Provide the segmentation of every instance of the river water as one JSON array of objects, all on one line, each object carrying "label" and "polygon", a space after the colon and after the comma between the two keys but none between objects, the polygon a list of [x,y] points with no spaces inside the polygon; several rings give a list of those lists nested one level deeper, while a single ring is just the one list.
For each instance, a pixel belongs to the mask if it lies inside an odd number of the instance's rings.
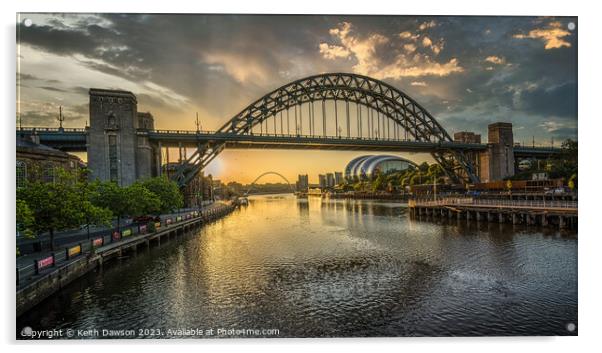
[{"label": "river water", "polygon": [[195,235],[166,243],[113,263],[80,279],[17,319],[18,336],[21,328],[74,330],[82,338],[85,330],[98,329],[91,337],[103,337],[103,330],[117,330],[119,336],[177,338],[202,333],[204,337],[303,337],[501,335],[576,335],[577,313],[577,235],[544,229],[462,221],[415,221],[408,218],[406,205],[397,203],[357,200],[296,199],[293,195],[251,197],[249,205],[203,228]]}]

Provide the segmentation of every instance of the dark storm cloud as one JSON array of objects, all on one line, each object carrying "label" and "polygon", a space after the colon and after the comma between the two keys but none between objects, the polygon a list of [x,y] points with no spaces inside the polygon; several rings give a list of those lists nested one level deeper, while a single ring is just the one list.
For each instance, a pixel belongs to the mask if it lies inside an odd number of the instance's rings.
[{"label": "dark storm cloud", "polygon": [[[403,77],[389,77],[384,80],[407,92],[452,130],[486,128],[486,123],[504,119],[535,128],[550,116],[566,119],[576,119],[576,33],[560,38],[571,45],[547,50],[545,40],[530,32],[535,29],[549,29],[558,21],[564,29],[570,18],[488,17],[325,16],[118,15],[75,15],[75,20],[57,16],[42,24],[20,29],[20,41],[41,50],[64,56],[77,56],[80,63],[93,70],[139,82],[149,81],[172,90],[225,120],[253,101],[274,88],[298,78],[315,73],[331,71],[352,71],[359,58],[352,56],[326,60],[319,52],[320,43],[342,46],[338,38],[329,32],[345,21],[352,24],[358,40],[363,40],[376,33],[389,40],[387,46],[375,47],[375,54],[383,64],[391,63],[404,53],[399,33],[407,31],[414,35],[419,33],[443,48],[437,54],[420,42],[416,42],[416,52],[428,56],[431,61],[443,64],[456,58],[462,71],[443,76]],[[148,108],[163,107],[168,103],[154,96],[141,94],[139,98]],[[87,89],[79,87],[76,93],[87,94]]]}]

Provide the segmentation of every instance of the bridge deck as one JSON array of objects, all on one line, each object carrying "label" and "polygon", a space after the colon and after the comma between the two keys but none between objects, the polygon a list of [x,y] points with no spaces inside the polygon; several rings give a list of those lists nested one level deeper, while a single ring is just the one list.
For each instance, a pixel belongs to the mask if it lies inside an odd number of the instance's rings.
[{"label": "bridge deck", "polygon": [[[150,141],[160,142],[163,147],[180,147],[195,148],[200,143],[226,143],[226,148],[233,149],[308,149],[358,151],[420,152],[427,153],[446,150],[481,151],[487,149],[487,144],[452,142],[426,142],[409,140],[360,137],[309,135],[265,134],[245,134],[219,133],[212,131],[162,130],[148,131],[140,130],[139,134],[148,136]],[[29,127],[15,130],[18,136],[26,136],[35,133],[40,137],[40,143],[66,151],[86,151],[87,137],[87,129],[34,128]],[[546,156],[559,153],[560,148],[541,147],[515,146],[514,153],[516,157],[529,157]]]}]

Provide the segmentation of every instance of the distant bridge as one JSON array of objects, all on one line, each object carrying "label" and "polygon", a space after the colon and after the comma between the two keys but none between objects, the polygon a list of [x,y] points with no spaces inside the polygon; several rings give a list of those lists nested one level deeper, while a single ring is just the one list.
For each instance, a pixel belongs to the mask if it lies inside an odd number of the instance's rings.
[{"label": "distant bridge", "polygon": [[[410,97],[396,88],[381,81],[361,75],[342,73],[332,73],[312,76],[289,83],[265,95],[244,109],[216,131],[155,130],[139,128],[131,131],[136,139],[148,140],[155,156],[161,156],[163,148],[180,148],[179,164],[171,177],[183,187],[204,168],[225,148],[307,149],[357,151],[416,152],[430,153],[453,181],[479,182],[474,163],[476,153],[486,150],[489,145],[455,142],[433,116]],[[17,135],[37,135],[41,143],[66,151],[88,151],[91,146],[107,153],[105,147],[90,143],[90,135],[95,134],[95,141],[106,141],[104,134],[126,134],[117,126],[107,125],[106,120],[114,124],[120,111],[131,111],[122,107],[128,99],[136,105],[135,95],[124,91],[91,90],[91,127],[87,129],[17,128]],[[514,147],[514,155],[519,158],[543,158],[558,153],[560,149],[550,148]],[[182,157],[182,149],[193,148],[195,153]],[[150,175],[152,171],[136,171],[135,175]],[[135,158],[135,151],[121,157]],[[104,165],[98,169],[109,169]]]},{"label": "distant bridge", "polygon": [[245,195],[248,195],[251,191],[253,187],[259,179],[263,178],[265,176],[270,175],[274,175],[279,177],[286,182],[288,186],[291,193],[294,193],[295,191],[292,186],[288,179],[278,172],[269,171],[261,174],[257,177],[253,181],[249,186],[248,190],[245,193]]}]

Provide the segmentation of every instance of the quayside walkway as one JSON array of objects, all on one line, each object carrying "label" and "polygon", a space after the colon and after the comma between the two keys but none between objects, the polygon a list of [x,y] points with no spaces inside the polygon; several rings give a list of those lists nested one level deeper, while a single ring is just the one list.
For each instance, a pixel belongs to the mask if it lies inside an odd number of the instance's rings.
[{"label": "quayside walkway", "polygon": [[578,207],[577,201],[523,200],[480,199],[467,197],[446,198],[423,200],[408,200],[411,218],[418,219],[432,217],[481,221],[518,224],[548,226],[554,226],[564,229],[577,227]]},{"label": "quayside walkway", "polygon": [[17,294],[17,317],[44,299],[84,274],[100,266],[109,259],[120,257],[127,253],[136,252],[139,247],[149,247],[153,244],[160,244],[173,238],[187,234],[195,234],[190,231],[199,227],[203,224],[222,217],[228,214],[235,208],[235,204],[225,203],[219,203],[212,207],[198,211],[192,211],[181,216],[167,218],[154,224],[123,228],[117,231],[66,247],[60,251],[40,254],[28,264],[22,261],[17,263]]}]

